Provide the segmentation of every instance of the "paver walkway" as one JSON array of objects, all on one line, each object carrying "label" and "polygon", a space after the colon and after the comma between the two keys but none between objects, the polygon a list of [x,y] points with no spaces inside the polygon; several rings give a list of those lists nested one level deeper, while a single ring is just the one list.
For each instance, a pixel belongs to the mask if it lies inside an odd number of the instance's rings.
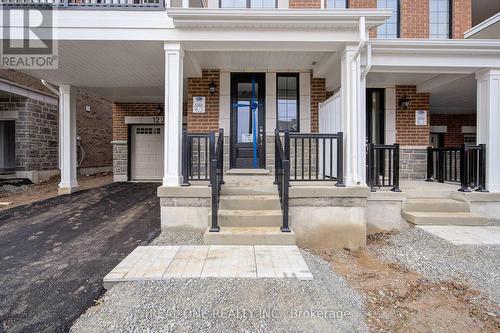
[{"label": "paver walkway", "polygon": [[144,280],[156,280],[174,278],[205,278],[209,277],[224,278],[297,278],[301,280],[311,280],[313,277],[297,246],[266,246],[196,245],[194,246],[139,246],[104,278],[105,287],[109,287],[114,283],[118,282]]},{"label": "paver walkway", "polygon": [[500,226],[416,226],[419,228],[443,239],[455,245],[500,245]]}]

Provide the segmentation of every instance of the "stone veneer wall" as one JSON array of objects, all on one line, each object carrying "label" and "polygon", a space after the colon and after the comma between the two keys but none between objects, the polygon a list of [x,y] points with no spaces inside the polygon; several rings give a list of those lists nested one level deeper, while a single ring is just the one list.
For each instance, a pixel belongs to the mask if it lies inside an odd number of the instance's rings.
[{"label": "stone veneer wall", "polygon": [[406,180],[410,181],[415,180],[425,180],[427,173],[427,152],[426,148],[422,148],[400,147],[400,180]]},{"label": "stone veneer wall", "polygon": [[27,98],[12,96],[8,96],[0,98],[0,111],[18,111],[18,118],[15,122],[16,166],[16,171],[28,171],[35,170],[39,171],[54,170],[58,169],[58,109],[57,105],[52,104]]}]

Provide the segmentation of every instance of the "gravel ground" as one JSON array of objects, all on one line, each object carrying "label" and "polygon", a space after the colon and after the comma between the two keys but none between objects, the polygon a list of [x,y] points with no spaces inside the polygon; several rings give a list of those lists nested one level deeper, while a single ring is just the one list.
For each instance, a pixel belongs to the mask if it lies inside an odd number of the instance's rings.
[{"label": "gravel ground", "polygon": [[496,303],[500,305],[500,275],[499,271],[500,265],[500,246],[475,246],[465,245],[457,246],[447,242],[418,228],[412,228],[391,237],[389,246],[376,246],[369,248],[387,260],[395,261],[412,270],[418,271],[430,280],[441,281],[452,279],[456,279],[462,282],[468,282],[484,292]]},{"label": "gravel ground", "polygon": [[[313,281],[301,281],[294,279],[175,279],[164,281],[154,281],[134,282],[118,284],[108,291],[102,300],[104,304],[90,309],[74,323],[71,332],[231,332],[367,332],[364,315],[362,298],[348,286],[344,279],[335,274],[326,261],[303,250],[303,255],[314,277]],[[196,244],[201,242],[201,236],[197,234],[163,232],[151,245]]]},{"label": "gravel ground", "polygon": [[203,236],[201,233],[187,232],[182,232],[162,231],[149,245],[161,246],[172,245],[198,245],[203,244]]}]

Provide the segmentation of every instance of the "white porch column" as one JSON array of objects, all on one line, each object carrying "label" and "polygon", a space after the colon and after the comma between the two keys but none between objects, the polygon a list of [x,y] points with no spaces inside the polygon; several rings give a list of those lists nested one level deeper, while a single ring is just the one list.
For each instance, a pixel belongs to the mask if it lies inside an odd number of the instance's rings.
[{"label": "white porch column", "polygon": [[66,194],[75,192],[78,188],[77,175],[77,162],[76,139],[76,88],[69,85],[61,85],[59,88],[60,97],[59,95],[59,164],[61,175],[61,179],[58,190],[59,194]]},{"label": "white porch column", "polygon": [[365,80],[360,80],[360,61],[355,59],[356,45],[350,45],[348,44],[343,52],[341,63],[341,83],[342,117],[342,129],[344,133],[344,169],[345,185],[350,186],[363,185],[366,183],[365,176],[365,144],[366,139],[365,126],[366,126],[364,106],[365,104]]},{"label": "white porch column", "polygon": [[500,137],[499,133],[500,123],[500,69],[488,69],[476,73],[477,85],[477,138],[478,144],[486,144],[486,188],[491,192],[500,192]]},{"label": "white porch column", "polygon": [[182,127],[183,79],[183,62],[184,52],[180,43],[164,43],[165,57],[165,116],[164,169],[163,186],[180,186],[181,180],[181,161]]}]

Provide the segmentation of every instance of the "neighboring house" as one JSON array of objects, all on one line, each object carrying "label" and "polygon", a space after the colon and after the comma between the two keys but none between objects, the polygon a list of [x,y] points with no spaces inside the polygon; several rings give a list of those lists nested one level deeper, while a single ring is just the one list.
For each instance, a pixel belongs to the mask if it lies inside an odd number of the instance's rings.
[{"label": "neighboring house", "polygon": [[[395,193],[375,198],[367,188],[388,185],[397,189],[397,181],[423,181],[429,177],[462,182],[462,186],[500,192],[500,140],[496,129],[500,127],[500,40],[464,40],[464,33],[472,28],[472,0],[271,0],[251,0],[165,1],[80,2],[69,0],[68,6],[85,10],[60,10],[54,27],[59,37],[59,70],[29,70],[25,72],[60,85],[63,126],[73,132],[76,87],[86,87],[113,102],[113,168],[115,181],[162,180],[158,191],[162,208],[162,227],[205,231],[208,216],[214,225],[205,235],[208,243],[237,242],[242,233],[270,243],[289,242],[272,231],[251,228],[274,223],[274,212],[251,211],[266,206],[265,201],[279,189],[280,217],[286,224],[289,213],[298,242],[307,245],[323,244],[355,248],[364,245],[367,231],[402,229],[401,206],[407,197]],[[71,192],[75,186],[75,139],[69,134],[62,142],[62,191]],[[229,178],[225,184],[218,181],[221,174],[247,174],[245,180]],[[207,133],[223,130],[225,140],[218,145]],[[277,176],[275,185],[266,183],[264,169]],[[482,211],[489,216],[499,213],[492,205]],[[460,164],[459,154],[467,154],[470,164]],[[220,193],[225,197],[218,212]],[[448,149],[428,150],[429,146]],[[475,176],[460,177],[460,172]],[[285,186],[290,179],[292,187]]]},{"label": "neighboring house", "polygon": [[[27,178],[36,183],[47,180],[59,174],[58,142],[59,138],[59,123],[58,96],[44,85],[39,79],[14,70],[0,69],[0,172],[4,178],[14,177],[19,178]],[[112,171],[112,151],[110,144],[112,133],[112,104],[107,100],[97,96],[83,89],[79,89],[77,96],[77,126],[78,145],[77,152],[78,172],[85,175]]]}]

